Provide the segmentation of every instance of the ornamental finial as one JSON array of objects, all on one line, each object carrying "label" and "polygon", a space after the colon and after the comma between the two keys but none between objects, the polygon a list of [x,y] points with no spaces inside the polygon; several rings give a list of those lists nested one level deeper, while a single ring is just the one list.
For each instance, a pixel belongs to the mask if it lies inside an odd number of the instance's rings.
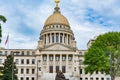
[{"label": "ornamental finial", "polygon": [[56,2],[56,7],[58,7],[58,5],[60,1],[61,0],[54,0],[55,4]]}]

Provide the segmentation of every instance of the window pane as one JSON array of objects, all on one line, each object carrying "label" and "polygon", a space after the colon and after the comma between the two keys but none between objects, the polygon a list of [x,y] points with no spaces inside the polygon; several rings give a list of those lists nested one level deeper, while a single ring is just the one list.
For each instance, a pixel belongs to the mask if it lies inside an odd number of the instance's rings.
[{"label": "window pane", "polygon": [[19,60],[17,58],[15,61],[16,64],[19,64]]},{"label": "window pane", "polygon": [[26,69],[26,73],[29,74],[29,69]]},{"label": "window pane", "polygon": [[59,70],[59,66],[56,66],[56,74]]},{"label": "window pane", "polygon": [[56,61],[59,61],[60,57],[59,55],[56,55]]},{"label": "window pane", "polygon": [[49,58],[50,61],[53,61],[53,55],[50,55]]},{"label": "window pane", "polygon": [[21,74],[25,73],[24,72],[24,69],[21,69]]},{"label": "window pane", "polygon": [[27,58],[26,63],[29,64],[29,59],[28,60]]},{"label": "window pane", "polygon": [[35,64],[35,59],[32,59],[32,64]]},{"label": "window pane", "polygon": [[49,66],[49,72],[52,73],[53,73],[53,66]]},{"label": "window pane", "polygon": [[32,74],[36,73],[35,72],[35,69],[32,69]]},{"label": "window pane", "polygon": [[0,59],[0,64],[2,64],[2,59]]},{"label": "window pane", "polygon": [[58,42],[59,38],[58,39],[58,34],[56,34],[56,42]]},{"label": "window pane", "polygon": [[62,66],[62,72],[65,73],[66,71],[66,67],[64,66]]},{"label": "window pane", "polygon": [[24,59],[21,59],[21,64],[24,64]]},{"label": "window pane", "polygon": [[64,54],[62,57],[63,62],[64,61],[66,60],[66,56]]}]

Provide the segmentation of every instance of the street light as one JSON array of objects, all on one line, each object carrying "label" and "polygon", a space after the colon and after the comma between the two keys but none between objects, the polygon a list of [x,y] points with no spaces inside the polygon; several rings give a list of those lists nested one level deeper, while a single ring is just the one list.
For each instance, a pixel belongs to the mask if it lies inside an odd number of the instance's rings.
[{"label": "street light", "polygon": [[17,51],[13,52],[10,52],[13,54],[11,54],[13,58],[12,63],[12,80],[14,80],[14,53],[20,53]]},{"label": "street light", "polygon": [[37,80],[38,80],[38,62],[40,62],[40,60],[37,60]]}]

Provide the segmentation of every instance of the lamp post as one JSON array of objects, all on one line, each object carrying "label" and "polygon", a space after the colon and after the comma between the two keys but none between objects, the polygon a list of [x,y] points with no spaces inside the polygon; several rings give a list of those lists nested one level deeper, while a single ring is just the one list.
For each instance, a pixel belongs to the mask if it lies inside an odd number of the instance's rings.
[{"label": "lamp post", "polygon": [[37,60],[37,80],[38,80],[38,62],[40,62],[40,60]]},{"label": "lamp post", "polygon": [[13,59],[12,62],[12,80],[14,80],[14,53],[20,53],[17,51],[13,52],[10,52],[13,54],[11,54]]},{"label": "lamp post", "polygon": [[12,64],[12,80],[14,80],[14,52],[12,52],[12,59],[13,57]]}]

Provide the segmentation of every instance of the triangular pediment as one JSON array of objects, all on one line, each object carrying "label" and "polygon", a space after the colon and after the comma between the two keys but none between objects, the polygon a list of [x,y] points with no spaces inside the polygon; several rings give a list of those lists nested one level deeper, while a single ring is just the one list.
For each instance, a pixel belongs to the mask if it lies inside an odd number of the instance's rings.
[{"label": "triangular pediment", "polygon": [[52,44],[54,45],[50,45],[48,46],[41,50],[76,50],[76,48],[72,48],[68,46],[60,44]]}]

